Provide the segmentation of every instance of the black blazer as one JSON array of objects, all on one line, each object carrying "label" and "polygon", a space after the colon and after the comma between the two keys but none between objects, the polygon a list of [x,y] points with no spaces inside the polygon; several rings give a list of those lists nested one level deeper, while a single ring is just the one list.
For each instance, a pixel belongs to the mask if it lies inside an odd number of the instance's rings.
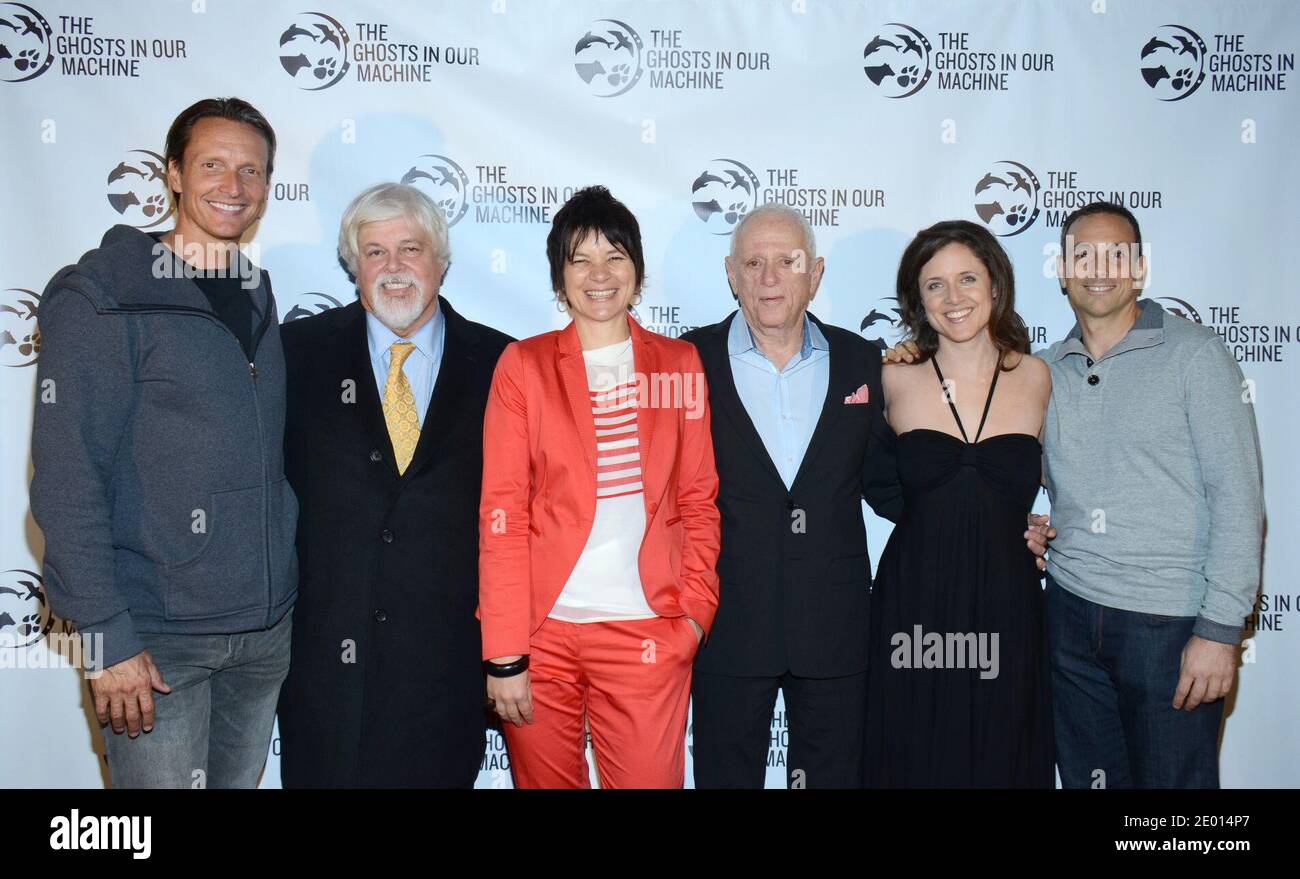
[{"label": "black blazer", "polygon": [[[892,455],[878,451],[883,422],[880,351],[858,335],[808,316],[821,329],[830,347],[830,377],[823,409],[791,489],[786,488],[736,390],[726,342],[732,320],[744,320],[737,311],[720,323],[696,329],[681,337],[696,344],[704,364],[713,412],[712,431],[720,487],[717,502],[722,518],[719,609],[712,631],[696,656],[699,671],[740,676],[776,676],[787,672],[806,677],[834,677],[862,672],[867,668],[868,620],[871,571],[861,504],[865,496],[879,514],[895,520],[902,503]],[[851,406],[842,401],[864,383],[869,387],[869,403]]]},{"label": "black blazer", "polygon": [[286,472],[301,504],[297,543],[301,578],[293,625],[291,667],[279,700],[283,786],[436,787],[472,785],[480,766],[485,746],[484,682],[480,662],[480,628],[476,618],[478,511],[481,482],[483,413],[496,361],[511,337],[461,317],[440,297],[445,323],[445,349],[417,448],[405,475],[398,476],[368,353],[365,312],[359,302],[286,324],[281,328],[288,369]]}]

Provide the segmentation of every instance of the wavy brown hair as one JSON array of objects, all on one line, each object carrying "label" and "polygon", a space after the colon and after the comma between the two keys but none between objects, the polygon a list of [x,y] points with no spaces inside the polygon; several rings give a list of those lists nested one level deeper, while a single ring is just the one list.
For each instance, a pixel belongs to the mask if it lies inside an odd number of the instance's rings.
[{"label": "wavy brown hair", "polygon": [[[896,291],[901,323],[906,331],[906,338],[914,342],[918,349],[917,363],[924,362],[936,353],[940,336],[927,320],[920,289],[921,271],[940,249],[950,244],[962,244],[974,253],[989,274],[994,299],[988,329],[991,338],[1002,356],[1012,351],[1027,355],[1030,351],[1028,330],[1014,308],[1014,273],[1009,258],[994,236],[984,227],[965,220],[952,220],[937,223],[919,232],[904,251],[898,268]],[[1012,368],[1004,364],[1003,371]]]}]

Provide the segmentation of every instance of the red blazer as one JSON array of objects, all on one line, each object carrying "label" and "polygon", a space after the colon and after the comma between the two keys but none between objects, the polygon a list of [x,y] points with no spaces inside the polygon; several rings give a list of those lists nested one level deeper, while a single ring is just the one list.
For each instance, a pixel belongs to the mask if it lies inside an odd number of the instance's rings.
[{"label": "red blazer", "polygon": [[[479,534],[479,609],[484,659],[530,652],[530,637],[549,615],[586,544],[596,511],[596,437],[585,364],[574,323],[565,328],[509,344],[497,363],[483,421],[483,473]],[[637,407],[646,526],[638,560],[641,582],[649,608],[663,617],[690,617],[708,633],[717,609],[719,584],[716,568],[720,545],[720,516],[714,503],[718,488],[703,367],[694,345],[647,331],[629,317],[634,365],[641,387]],[[674,383],[693,392],[693,398],[669,390]]]}]

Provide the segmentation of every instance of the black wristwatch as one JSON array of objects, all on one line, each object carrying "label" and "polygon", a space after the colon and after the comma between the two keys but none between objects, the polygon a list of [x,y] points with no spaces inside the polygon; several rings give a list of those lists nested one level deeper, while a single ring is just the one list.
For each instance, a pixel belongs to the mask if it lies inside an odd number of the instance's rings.
[{"label": "black wristwatch", "polygon": [[498,663],[491,660],[485,660],[482,665],[487,675],[500,678],[512,677],[528,669],[529,665],[529,656],[525,653],[520,659],[507,663]]}]

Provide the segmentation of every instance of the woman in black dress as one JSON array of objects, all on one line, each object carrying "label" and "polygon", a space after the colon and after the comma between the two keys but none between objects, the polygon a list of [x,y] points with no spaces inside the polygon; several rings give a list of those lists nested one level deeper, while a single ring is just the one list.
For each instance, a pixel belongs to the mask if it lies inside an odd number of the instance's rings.
[{"label": "woman in black dress", "polygon": [[1014,309],[1014,278],[1007,255],[986,228],[966,221],[948,221],[921,231],[904,252],[896,281],[901,318],[919,353],[913,363],[888,365],[882,377],[888,429],[881,441],[894,444],[905,508],[882,554],[872,594],[870,667],[865,760],[866,784],[875,787],[1053,787],[1054,755],[1042,591],[1034,560],[1021,538],[1041,477],[1040,432],[1051,387],[1048,365],[1028,353],[1028,331]]}]

